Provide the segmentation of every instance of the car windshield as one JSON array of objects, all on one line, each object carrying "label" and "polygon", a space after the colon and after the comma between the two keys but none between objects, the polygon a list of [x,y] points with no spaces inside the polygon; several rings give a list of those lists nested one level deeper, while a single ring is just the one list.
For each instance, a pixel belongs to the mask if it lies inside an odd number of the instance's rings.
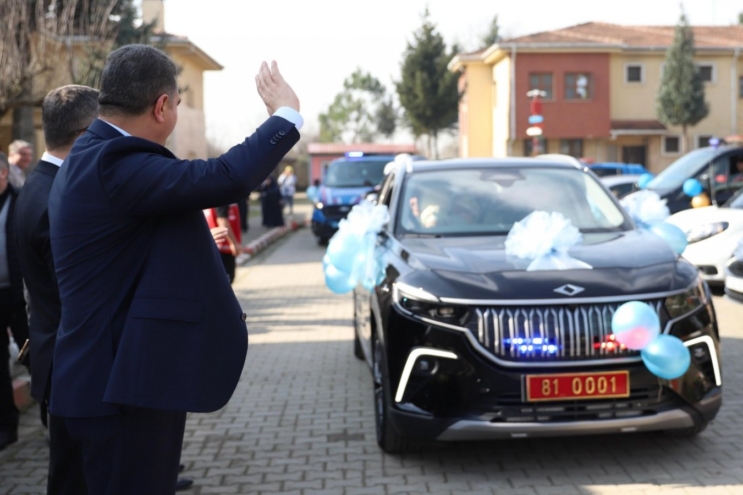
[{"label": "car windshield", "polygon": [[350,160],[340,160],[331,163],[324,181],[324,185],[330,187],[373,187],[380,183],[384,177],[384,170],[387,160],[373,160],[354,159]]},{"label": "car windshield", "polygon": [[445,236],[452,235],[506,235],[517,222],[534,211],[558,212],[571,221],[573,225],[585,233],[627,230],[631,227],[622,211],[593,176],[576,169],[519,167],[521,168],[484,168],[424,171],[409,175],[405,182],[398,217],[399,229],[403,235]]},{"label": "car windshield", "polygon": [[723,207],[738,209],[743,209],[743,188],[742,188],[724,204]]},{"label": "car windshield", "polygon": [[709,147],[699,149],[686,154],[671,164],[656,177],[647,184],[647,188],[653,190],[667,192],[680,188],[687,179],[695,177],[702,166],[714,158],[717,152],[714,148]]}]

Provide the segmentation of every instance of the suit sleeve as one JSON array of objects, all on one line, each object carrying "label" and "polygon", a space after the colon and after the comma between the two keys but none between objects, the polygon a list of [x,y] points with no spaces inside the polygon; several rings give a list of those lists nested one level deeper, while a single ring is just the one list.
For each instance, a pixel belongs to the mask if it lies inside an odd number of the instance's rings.
[{"label": "suit sleeve", "polygon": [[114,140],[100,157],[99,168],[102,186],[115,209],[137,215],[157,215],[195,209],[205,209],[236,202],[245,197],[264,180],[299,139],[299,134],[294,124],[280,117],[271,117],[241,144],[235,146],[218,158],[206,160],[180,160],[164,156],[165,149],[155,144],[139,138],[126,138]]}]

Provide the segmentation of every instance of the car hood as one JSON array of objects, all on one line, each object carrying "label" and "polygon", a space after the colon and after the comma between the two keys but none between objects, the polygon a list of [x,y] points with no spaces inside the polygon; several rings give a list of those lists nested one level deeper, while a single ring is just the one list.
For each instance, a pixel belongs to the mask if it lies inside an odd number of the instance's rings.
[{"label": "car hood", "polygon": [[330,205],[351,205],[359,203],[365,194],[372,190],[372,187],[333,187],[321,186],[318,198],[323,204]]},{"label": "car hood", "polygon": [[713,206],[689,209],[679,212],[669,217],[667,221],[686,231],[692,228],[718,222],[727,222],[733,225],[738,225],[743,224],[743,210],[732,208]]},{"label": "car hood", "polygon": [[530,261],[505,255],[505,236],[467,237],[428,239],[403,239],[403,258],[407,258],[412,270],[402,281],[429,291],[440,297],[472,299],[572,299],[554,291],[568,283],[584,290],[572,296],[578,298],[611,297],[668,292],[685,288],[697,278],[697,271],[691,264],[677,257],[668,244],[656,235],[644,230],[633,230],[619,233],[584,235],[584,242],[570,250],[569,255],[590,265],[593,269],[526,271]]}]

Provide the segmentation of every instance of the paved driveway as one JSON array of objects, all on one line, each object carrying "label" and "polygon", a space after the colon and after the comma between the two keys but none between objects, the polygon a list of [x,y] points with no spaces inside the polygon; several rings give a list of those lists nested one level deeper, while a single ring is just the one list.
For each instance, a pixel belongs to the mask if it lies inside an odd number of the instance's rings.
[{"label": "paved driveway", "polygon": [[[701,435],[688,441],[656,434],[433,444],[400,456],[383,455],[375,444],[371,378],[364,364],[352,356],[351,296],[336,296],[324,288],[320,264],[323,250],[316,246],[307,229],[282,239],[255,263],[240,270],[234,287],[250,317],[251,344],[242,380],[229,405],[216,413],[189,417],[182,459],[197,484],[189,493],[301,494],[395,494],[399,493],[472,494],[655,494],[660,493],[743,494],[743,385],[738,380],[743,373],[743,307],[717,297],[717,305],[724,341],[725,404],[717,420]],[[23,440],[0,454],[0,493],[43,493],[47,450],[33,411],[24,416]]]}]

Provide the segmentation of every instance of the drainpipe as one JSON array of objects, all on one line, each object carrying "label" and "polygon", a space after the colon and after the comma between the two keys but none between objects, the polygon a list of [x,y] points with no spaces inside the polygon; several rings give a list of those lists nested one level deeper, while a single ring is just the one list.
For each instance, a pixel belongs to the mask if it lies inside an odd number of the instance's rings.
[{"label": "drainpipe", "polygon": [[511,99],[510,132],[508,148],[508,156],[513,156],[513,148],[516,137],[516,73],[515,75],[516,67],[516,48],[515,44],[511,44],[511,75],[510,80],[511,90]]},{"label": "drainpipe", "polygon": [[731,135],[737,135],[737,123],[738,97],[737,92],[738,88],[737,65],[740,52],[740,47],[736,47],[733,58],[733,62],[731,70]]}]

